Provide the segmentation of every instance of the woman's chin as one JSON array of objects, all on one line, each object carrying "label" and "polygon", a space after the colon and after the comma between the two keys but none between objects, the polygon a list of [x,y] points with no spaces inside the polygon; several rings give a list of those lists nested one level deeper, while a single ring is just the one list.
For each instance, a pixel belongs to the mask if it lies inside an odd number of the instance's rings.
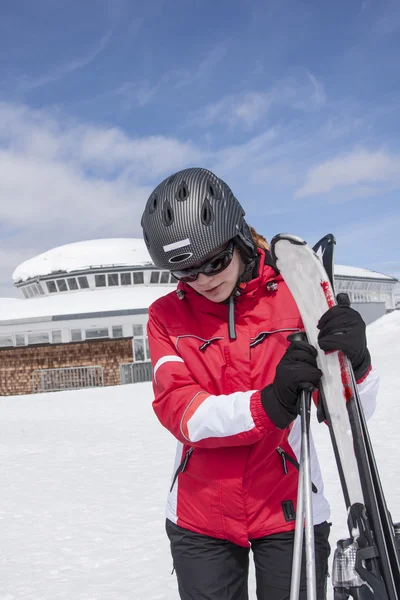
[{"label": "woman's chin", "polygon": [[225,282],[223,282],[213,289],[209,291],[203,292],[202,295],[208,299],[213,302],[219,303],[224,301],[230,296],[231,291]]}]

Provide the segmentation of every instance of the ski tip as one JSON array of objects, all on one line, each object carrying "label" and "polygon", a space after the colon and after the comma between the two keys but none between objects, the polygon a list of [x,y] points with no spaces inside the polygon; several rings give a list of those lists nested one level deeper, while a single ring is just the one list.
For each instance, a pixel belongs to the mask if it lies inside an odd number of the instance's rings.
[{"label": "ski tip", "polygon": [[336,240],[335,236],[331,233],[330,233],[328,234],[327,234],[322,238],[314,245],[313,250],[316,251],[321,247],[326,247],[332,245],[336,245]]},{"label": "ski tip", "polygon": [[[307,245],[307,242],[301,238],[295,235],[287,233],[280,233],[275,235],[272,239],[270,243],[270,249],[272,258],[275,265],[277,267],[277,258],[276,251],[275,249],[278,242],[283,241],[288,241],[293,244],[298,245]],[[278,267],[277,270],[279,271]]]}]

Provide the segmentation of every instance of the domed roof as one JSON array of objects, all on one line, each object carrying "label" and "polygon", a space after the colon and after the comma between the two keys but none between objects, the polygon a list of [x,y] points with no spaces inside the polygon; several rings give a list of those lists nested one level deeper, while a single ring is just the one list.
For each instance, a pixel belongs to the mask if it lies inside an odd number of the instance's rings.
[{"label": "domed roof", "polygon": [[152,262],[143,239],[125,238],[112,238],[83,241],[69,244],[54,248],[21,263],[15,270],[13,274],[13,283],[18,283],[42,276],[46,276],[54,273],[84,271],[96,268],[131,267],[150,266]]}]

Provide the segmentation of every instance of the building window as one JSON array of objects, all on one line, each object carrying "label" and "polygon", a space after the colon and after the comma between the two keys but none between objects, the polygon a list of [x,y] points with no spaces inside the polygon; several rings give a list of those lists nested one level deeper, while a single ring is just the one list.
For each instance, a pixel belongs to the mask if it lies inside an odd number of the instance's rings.
[{"label": "building window", "polygon": [[149,353],[148,340],[144,333],[144,328],[143,324],[137,324],[133,326],[133,342],[134,362],[142,362],[148,360],[150,355]]},{"label": "building window", "polygon": [[131,273],[121,273],[120,278],[121,276],[121,284],[122,286],[131,285],[132,283],[132,278]]},{"label": "building window", "polygon": [[34,284],[30,286],[30,289],[34,297],[35,296],[39,296],[39,292],[36,285]]},{"label": "building window", "polygon": [[81,289],[87,289],[89,288],[89,284],[86,276],[80,276],[76,279],[78,279],[79,285]]},{"label": "building window", "polygon": [[136,284],[143,284],[144,282],[144,276],[143,272],[134,272],[133,275],[133,283]]},{"label": "building window", "polygon": [[73,329],[70,331],[71,335],[71,342],[83,341],[82,340],[82,333],[80,329]]},{"label": "building window", "polygon": [[56,344],[57,343],[61,343],[62,341],[62,339],[61,330],[51,331],[51,339],[52,343]]},{"label": "building window", "polygon": [[160,273],[159,271],[152,271],[151,274],[150,283],[153,284],[157,284],[159,283],[159,279]]},{"label": "building window", "polygon": [[4,336],[0,336],[0,347],[4,347],[13,346],[13,339],[12,335],[2,335]]},{"label": "building window", "polygon": [[95,275],[95,286],[98,287],[106,287],[106,278],[105,274],[98,274],[100,275]]},{"label": "building window", "polygon": [[143,325],[141,324],[137,324],[133,325],[133,337],[143,337]]},{"label": "building window", "polygon": [[32,333],[28,333],[28,344],[44,344],[49,343],[49,333],[47,332],[30,332]]},{"label": "building window", "polygon": [[85,338],[88,339],[103,338],[107,338],[109,337],[109,333],[108,328],[97,328],[93,329],[86,329],[85,332]]},{"label": "building window", "polygon": [[34,296],[34,292],[31,285],[27,286],[27,291],[30,298],[33,298]]},{"label": "building window", "polygon": [[170,275],[169,271],[164,271],[161,273],[161,277],[160,282],[162,284],[168,284],[169,282]]},{"label": "building window", "polygon": [[135,362],[142,362],[146,359],[145,358],[144,339],[142,338],[134,338],[134,356]]},{"label": "building window", "polygon": [[107,277],[108,286],[118,286],[119,284],[119,274],[117,273],[110,273],[112,274],[108,274]]},{"label": "building window", "polygon": [[123,327],[121,326],[113,326],[112,329],[112,337],[115,338],[122,338],[123,336]]},{"label": "building window", "polygon": [[39,295],[45,295],[45,293],[42,286],[38,281],[36,284],[36,286],[39,292]]},{"label": "building window", "polygon": [[170,283],[175,284],[179,281],[172,275],[172,274],[171,272],[170,277]]},{"label": "building window", "polygon": [[16,346],[25,346],[26,344],[25,338],[25,334],[16,334],[15,337],[15,342]]},{"label": "building window", "polygon": [[46,284],[48,291],[51,295],[51,293],[55,293],[57,292],[57,288],[55,282],[53,281],[47,281]]},{"label": "building window", "polygon": [[69,289],[69,290],[73,291],[74,290],[78,290],[79,288],[76,278],[68,278],[67,281]]},{"label": "building window", "polygon": [[67,285],[65,279],[58,279],[56,281],[58,288],[59,292],[63,292],[68,291]]},{"label": "building window", "polygon": [[26,286],[21,288],[22,290],[22,292],[24,296],[26,299],[30,297],[29,296]]}]

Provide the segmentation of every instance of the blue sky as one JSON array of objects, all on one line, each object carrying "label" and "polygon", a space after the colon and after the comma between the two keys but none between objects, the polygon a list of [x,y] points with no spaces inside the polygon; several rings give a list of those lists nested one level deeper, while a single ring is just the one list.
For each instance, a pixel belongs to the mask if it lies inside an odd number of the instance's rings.
[{"label": "blue sky", "polygon": [[141,236],[140,217],[147,195],[162,178],[186,166],[206,166],[227,181],[246,208],[248,221],[269,238],[282,230],[300,235],[312,243],[329,231],[337,235],[336,261],[400,276],[400,68],[400,2],[392,0],[338,0],[334,3],[317,0],[146,0],[93,0],[62,2],[58,0],[2,0],[0,12],[0,295],[16,295],[11,284],[12,271],[22,260],[60,244],[92,238]]}]

